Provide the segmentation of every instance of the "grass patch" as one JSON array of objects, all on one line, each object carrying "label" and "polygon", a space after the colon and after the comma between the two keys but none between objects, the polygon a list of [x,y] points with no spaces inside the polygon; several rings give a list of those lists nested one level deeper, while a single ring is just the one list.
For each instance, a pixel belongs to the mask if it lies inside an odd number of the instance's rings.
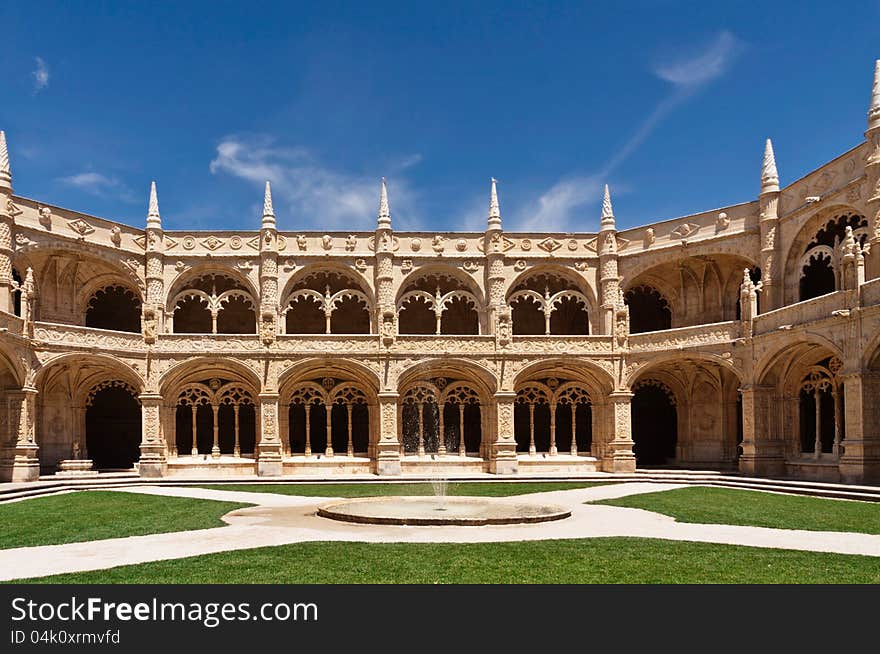
[{"label": "grass patch", "polygon": [[230,511],[250,504],[108,491],[79,491],[77,492],[36,498],[0,505],[0,549],[79,542],[112,538],[218,527],[225,525],[219,517]]},{"label": "grass patch", "polygon": [[[292,484],[225,484],[199,485],[200,488],[242,492],[258,492],[302,496],[355,498],[360,497],[407,495],[408,496],[430,496],[435,494],[430,482],[414,482],[412,483],[382,483]],[[616,482],[449,482],[446,494],[453,496],[479,496],[502,497],[533,493],[584,488],[611,484]]]},{"label": "grass patch", "polygon": [[596,539],[464,544],[339,543],[315,542],[245,550],[26,580],[30,583],[221,583],[226,584],[259,583],[320,584],[356,583],[809,583],[880,583],[880,558],[638,538],[604,538]]},{"label": "grass patch", "polygon": [[689,487],[598,501],[594,503],[623,507],[644,509],[673,517],[681,523],[724,524],[790,529],[851,532],[880,534],[880,503],[846,501],[813,497],[778,494],[748,490],[707,487]]}]

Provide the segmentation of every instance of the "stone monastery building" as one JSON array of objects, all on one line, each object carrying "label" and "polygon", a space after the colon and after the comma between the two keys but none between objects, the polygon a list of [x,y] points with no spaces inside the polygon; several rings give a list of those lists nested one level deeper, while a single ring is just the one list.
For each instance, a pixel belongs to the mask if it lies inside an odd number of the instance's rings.
[{"label": "stone monastery building", "polygon": [[619,231],[606,187],[598,233],[512,233],[504,230],[493,179],[485,232],[396,232],[383,180],[375,231],[350,233],[278,232],[268,184],[259,231],[165,231],[153,183],[145,228],[136,228],[14,195],[6,137],[0,131],[0,480],[25,481],[43,475],[137,469],[142,476],[398,473],[631,471],[644,465],[738,470],[748,474],[862,482],[880,480],[880,61],[876,62],[865,140],[801,179],[781,188],[771,142],[766,142],[757,198],[736,205]]}]

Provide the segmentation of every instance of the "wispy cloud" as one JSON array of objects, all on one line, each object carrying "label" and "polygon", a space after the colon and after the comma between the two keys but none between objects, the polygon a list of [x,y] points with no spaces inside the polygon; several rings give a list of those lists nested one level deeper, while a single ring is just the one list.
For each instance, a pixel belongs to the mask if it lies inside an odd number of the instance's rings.
[{"label": "wispy cloud", "polygon": [[722,31],[707,44],[694,48],[685,49],[687,53],[659,60],[651,67],[654,75],[672,85],[671,93],[658,103],[621,147],[594,173],[586,175],[574,175],[564,178],[542,193],[519,214],[516,228],[524,230],[538,229],[560,231],[571,229],[575,210],[588,203],[598,206],[603,186],[613,171],[640,147],[664,118],[698,91],[727,72],[736,58],[745,49],[745,44],[728,31]]},{"label": "wispy cloud", "polygon": [[[377,210],[380,175],[370,176],[339,171],[322,164],[308,149],[300,146],[282,147],[266,137],[250,138],[231,136],[222,140],[217,147],[215,158],[210,163],[210,171],[214,174],[226,173],[247,181],[260,190],[267,179],[272,183],[273,199],[280,224],[332,229],[344,227],[370,229]],[[389,178],[390,202],[395,226],[414,229],[418,222],[415,212],[414,196],[403,176]],[[392,162],[384,172],[391,176],[417,164],[422,158],[418,155],[411,155]]]},{"label": "wispy cloud", "polygon": [[91,171],[71,175],[59,178],[59,182],[99,197],[115,197],[126,202],[132,202],[137,199],[130,189],[122,182],[118,178]]},{"label": "wispy cloud", "polygon": [[33,92],[36,94],[48,87],[49,81],[49,72],[46,62],[40,57],[36,57],[35,60],[36,66],[32,73],[32,76],[34,81]]}]

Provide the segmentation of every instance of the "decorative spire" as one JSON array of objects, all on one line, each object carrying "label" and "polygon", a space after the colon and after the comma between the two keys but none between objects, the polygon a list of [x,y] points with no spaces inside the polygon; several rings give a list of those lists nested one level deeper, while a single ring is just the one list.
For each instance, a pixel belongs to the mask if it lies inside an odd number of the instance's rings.
[{"label": "decorative spire", "polygon": [[604,193],[602,205],[601,222],[600,220],[601,227],[606,227],[615,228],[615,221],[611,201],[609,188],[607,183],[604,188]]},{"label": "decorative spire", "polygon": [[0,129],[0,190],[12,193],[12,181],[5,132]]},{"label": "decorative spire", "polygon": [[377,220],[377,228],[382,228],[391,229],[391,216],[389,206],[386,181],[385,177],[383,177],[381,183],[380,199]]},{"label": "decorative spire", "polygon": [[265,186],[263,214],[262,219],[262,226],[265,228],[275,228],[275,218],[272,200],[270,183],[267,179]]},{"label": "decorative spire", "polygon": [[779,192],[779,179],[771,139],[767,138],[766,142],[762,168],[761,177],[761,193],[774,192]]},{"label": "decorative spire", "polygon": [[501,229],[501,216],[497,193],[497,180],[493,177],[491,181],[490,201],[488,215],[488,229]]},{"label": "decorative spire", "polygon": [[880,128],[880,59],[875,61],[875,65],[871,101],[868,115],[869,129]]},{"label": "decorative spire", "polygon": [[147,219],[147,227],[150,228],[160,229],[162,228],[159,210],[156,186],[156,182],[152,180],[149,199],[149,205]]}]

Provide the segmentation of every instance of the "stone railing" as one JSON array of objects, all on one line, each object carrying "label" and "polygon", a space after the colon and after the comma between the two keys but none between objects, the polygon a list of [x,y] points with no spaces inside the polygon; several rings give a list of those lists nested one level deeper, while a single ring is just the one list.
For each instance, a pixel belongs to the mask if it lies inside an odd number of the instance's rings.
[{"label": "stone railing", "polygon": [[606,335],[582,336],[560,336],[556,335],[544,336],[539,335],[531,336],[514,336],[507,351],[518,353],[540,354],[544,353],[555,354],[606,354],[611,352],[612,346],[612,338]]},{"label": "stone railing", "polygon": [[862,306],[871,306],[880,305],[880,277],[867,282],[861,286],[861,300]]},{"label": "stone railing", "polygon": [[678,328],[660,331],[632,334],[629,338],[629,347],[631,352],[660,351],[683,348],[730,343],[741,337],[741,326],[739,320]]},{"label": "stone railing", "polygon": [[14,334],[23,334],[24,323],[23,319],[13,314],[2,311],[0,311],[0,331],[4,330]]},{"label": "stone railing", "polygon": [[830,317],[833,311],[846,308],[847,291],[837,291],[807,301],[801,302],[758,315],[753,322],[753,334],[766,333],[784,326],[801,324],[825,318]]},{"label": "stone railing", "polygon": [[494,352],[495,346],[495,336],[489,335],[399,335],[390,351],[423,353],[429,356],[436,355],[482,353]]},{"label": "stone railing", "polygon": [[375,334],[360,334],[336,335],[316,334],[312,335],[304,334],[281,334],[276,337],[276,347],[284,352],[333,353],[344,353],[349,352],[362,354],[376,352],[379,346],[379,337]]},{"label": "stone railing", "polygon": [[77,349],[99,349],[113,351],[146,351],[146,346],[140,333],[132,333],[88,327],[37,321],[34,326],[34,339],[48,345],[59,346],[66,346]]},{"label": "stone railing", "polygon": [[174,352],[211,353],[221,355],[225,355],[229,353],[254,352],[263,349],[263,345],[258,334],[159,334],[157,341],[157,349]]}]

